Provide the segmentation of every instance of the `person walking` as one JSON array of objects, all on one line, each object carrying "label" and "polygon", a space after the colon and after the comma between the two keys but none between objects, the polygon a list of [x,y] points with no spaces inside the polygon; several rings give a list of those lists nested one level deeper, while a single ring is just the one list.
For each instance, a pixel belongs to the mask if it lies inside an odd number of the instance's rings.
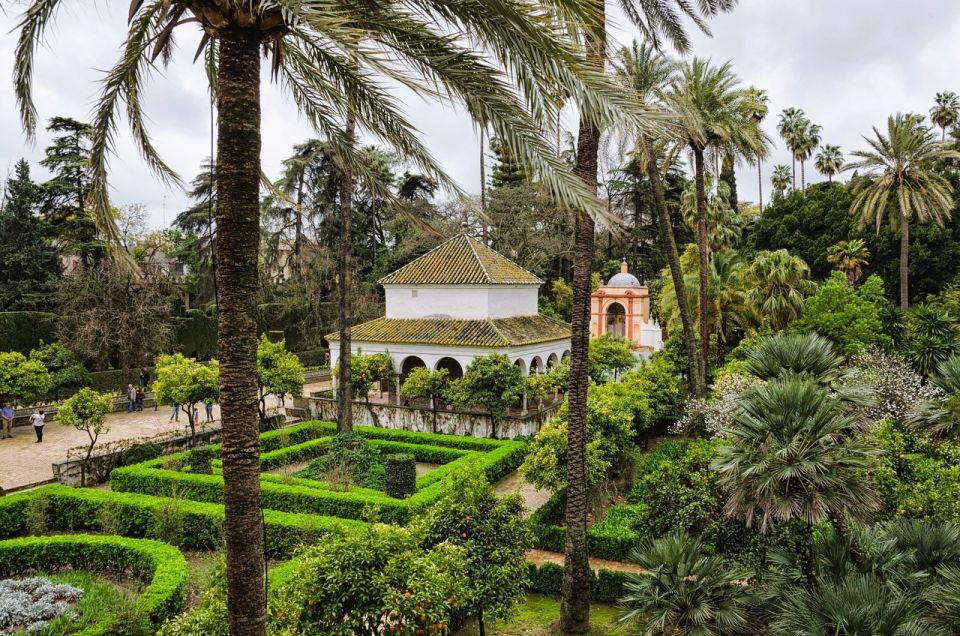
[{"label": "person walking", "polygon": [[142,412],[145,396],[145,392],[143,386],[136,388],[136,395],[135,399],[136,409],[137,412]]},{"label": "person walking", "polygon": [[43,435],[43,431],[45,423],[45,415],[42,409],[38,408],[30,417],[30,421],[33,426],[37,438],[35,443],[42,443]]},{"label": "person walking", "polygon": [[208,397],[205,401],[206,422],[214,422],[213,412],[214,400]]},{"label": "person walking", "polygon": [[0,408],[0,419],[2,419],[2,427],[3,439],[12,438],[13,436],[11,431],[15,414],[16,411],[10,402],[5,402],[1,410]]},{"label": "person walking", "polygon": [[173,403],[171,406],[171,413],[169,422],[179,421],[179,415],[180,405],[177,403]]},{"label": "person walking", "polygon": [[149,374],[145,368],[140,368],[138,380],[140,388],[146,388],[149,383],[150,378]]},{"label": "person walking", "polygon": [[136,403],[137,392],[131,382],[127,388],[126,395],[128,402],[128,412],[134,412]]}]

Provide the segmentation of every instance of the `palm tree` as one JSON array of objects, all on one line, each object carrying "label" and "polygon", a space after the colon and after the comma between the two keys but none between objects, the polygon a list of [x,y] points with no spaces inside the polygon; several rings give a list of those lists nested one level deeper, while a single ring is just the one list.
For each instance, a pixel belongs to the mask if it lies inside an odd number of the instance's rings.
[{"label": "palm tree", "polygon": [[[614,66],[615,76],[620,84],[630,91],[637,102],[648,108],[663,108],[661,94],[679,68],[679,64],[655,49],[651,44],[634,41],[630,47],[622,47],[617,54]],[[659,162],[660,154],[655,147],[654,141],[647,131],[638,130],[630,132],[636,135],[640,162],[649,181],[654,198],[657,228],[667,260],[671,277],[675,287],[683,287],[683,272],[667,205]],[[688,374],[693,395],[698,396],[705,392],[705,386],[699,374],[692,314],[687,296],[682,295],[677,302],[687,356]]]},{"label": "palm tree", "polygon": [[[155,61],[169,60],[178,26],[198,30],[202,37],[198,58],[202,57],[217,105],[216,203],[220,365],[228,609],[232,634],[263,634],[265,629],[264,566],[260,500],[257,388],[255,383],[257,266],[259,249],[259,207],[261,128],[260,72],[263,56],[270,60],[272,75],[289,94],[310,124],[326,139],[344,172],[375,188],[353,144],[350,121],[387,141],[400,155],[440,183],[455,186],[429,154],[386,86],[387,79],[405,85],[415,93],[465,104],[472,117],[485,122],[549,184],[551,192],[587,216],[600,210],[594,192],[568,171],[541,135],[544,112],[523,105],[545,103],[558,85],[576,97],[585,120],[592,123],[615,118],[635,108],[587,69],[578,50],[561,33],[556,18],[529,4],[508,2],[460,3],[431,0],[412,6],[329,5],[315,0],[132,0],[121,60],[106,74],[92,124],[91,199],[102,234],[118,244],[108,196],[107,159],[113,148],[120,108],[147,163],[168,183],[180,184],[179,178],[158,155],[147,132],[140,98]],[[20,21],[14,77],[15,92],[24,129],[32,136],[38,119],[32,99],[34,54],[62,1],[32,0]],[[552,4],[566,24],[590,29],[597,19],[592,9],[572,0]],[[471,34],[468,42],[448,37],[451,31]],[[348,178],[341,191],[350,192]]]},{"label": "palm tree", "polygon": [[822,384],[831,382],[839,377],[844,367],[844,358],[835,352],[832,342],[816,333],[808,334],[780,334],[764,338],[747,350],[743,363],[744,371],[762,380],[767,381],[787,376],[805,376]]},{"label": "palm tree", "polygon": [[865,243],[862,239],[842,240],[827,249],[827,261],[834,265],[838,271],[844,273],[851,284],[855,283],[862,275],[862,267],[869,264],[868,259],[870,255]]},{"label": "palm tree", "polygon": [[808,378],[789,376],[770,381],[749,394],[742,400],[733,425],[725,432],[731,443],[721,446],[711,466],[719,473],[719,484],[729,492],[725,510],[729,516],[744,519],[748,526],[759,520],[761,532],[766,532],[772,524],[795,523],[804,541],[802,570],[810,586],[816,585],[812,543],[813,526],[827,518],[838,527],[845,527],[845,517],[863,519],[879,505],[879,499],[866,475],[875,452],[860,436],[852,435],[856,425],[853,418],[842,413],[835,398],[824,388]]},{"label": "palm tree", "polygon": [[806,263],[799,257],[791,255],[786,249],[773,251],[762,251],[757,253],[749,267],[747,275],[749,280],[746,293],[746,300],[759,324],[768,326],[775,331],[781,331],[785,329],[803,313],[806,297],[815,292],[815,284],[809,279],[810,271]]},{"label": "palm tree", "polygon": [[801,172],[801,190],[805,192],[805,161],[811,157],[813,152],[820,144],[821,139],[820,134],[822,127],[811,122],[804,117],[796,123],[792,136],[796,158],[800,162]]},{"label": "palm tree", "polygon": [[791,179],[790,167],[780,164],[774,166],[771,177],[771,182],[773,189],[773,196],[774,200],[778,200],[783,197],[786,190],[790,187]]},{"label": "palm tree", "polygon": [[[731,208],[729,203],[730,189],[726,182],[717,180],[712,174],[706,174],[705,179],[705,189],[707,200],[708,245],[711,253],[736,247],[740,240],[743,230],[743,223],[739,213]],[[681,193],[680,204],[681,212],[686,223],[696,230],[697,198],[695,184],[688,182]]]},{"label": "palm tree", "polygon": [[781,113],[780,118],[777,126],[777,130],[791,154],[792,168],[792,188],[796,190],[796,131],[798,122],[802,121],[805,117],[804,110],[793,107],[785,108]]},{"label": "palm tree", "polygon": [[934,437],[944,437],[957,430],[960,423],[960,355],[954,354],[941,362],[938,366],[935,374],[931,376],[930,383],[942,391],[942,395],[925,399],[917,408],[916,412],[910,417],[910,423],[913,428],[927,432]]},{"label": "palm tree", "polygon": [[960,116],[960,98],[953,92],[938,92],[935,97],[935,106],[930,109],[930,118],[933,124],[941,128],[942,133],[940,141],[945,142],[946,131],[948,127],[955,126]]},{"label": "palm tree", "polygon": [[[859,160],[846,165],[845,169],[865,170],[867,178],[857,185],[856,195],[851,206],[851,212],[859,217],[861,227],[870,222],[874,223],[878,231],[885,218],[889,217],[892,225],[900,227],[900,308],[905,311],[909,304],[908,281],[909,237],[909,222],[914,219],[924,223],[932,221],[942,226],[949,217],[955,202],[951,184],[943,175],[935,171],[935,165],[944,160],[960,158],[960,152],[946,149],[936,141],[931,130],[919,122],[916,115],[899,113],[888,118],[886,135],[874,127],[874,138],[865,140],[871,149],[850,153]],[[892,196],[896,214],[889,213],[888,206]]]},{"label": "palm tree", "polygon": [[[574,227],[574,245],[571,353],[568,399],[568,483],[565,516],[566,525],[565,564],[561,603],[560,630],[565,633],[586,633],[589,629],[590,571],[587,550],[586,404],[588,383],[588,356],[593,248],[595,229],[593,216],[576,213]],[[619,0],[620,7],[647,41],[656,47],[664,37],[681,53],[689,48],[690,42],[681,21],[682,17],[689,17],[700,29],[710,34],[704,19],[732,9],[736,0],[702,0],[695,5],[683,0]],[[596,120],[581,113],[578,129],[574,172],[593,195],[597,192],[601,128]],[[585,58],[598,75],[604,73],[607,45],[606,0],[569,2],[594,16],[592,27],[585,30],[583,39]]]},{"label": "palm tree", "polygon": [[[705,152],[709,149],[716,151],[729,152],[735,149],[740,156],[754,156],[764,151],[769,141],[751,114],[756,110],[750,89],[741,88],[729,62],[719,66],[712,65],[709,60],[694,58],[683,66],[682,70],[672,81],[665,98],[672,111],[677,117],[678,143],[690,150],[693,158],[697,199],[697,243],[700,249],[699,268],[700,279],[699,303],[701,316],[708,313],[708,292],[709,246],[705,173]],[[700,375],[705,378],[707,374],[707,349],[708,337],[706,321],[700,320]]]},{"label": "palm tree", "polygon": [[828,177],[828,183],[832,183],[832,177],[842,169],[844,162],[840,147],[835,145],[825,144],[815,158],[815,166],[818,171]]},{"label": "palm tree", "polygon": [[[752,115],[759,126],[769,113],[769,97],[766,91],[755,87],[750,87],[751,99],[756,106]],[[763,191],[762,166],[764,157],[766,153],[763,155],[757,155],[754,159],[757,165],[758,185],[759,212],[763,213]]]},{"label": "palm tree", "polygon": [[749,623],[750,608],[755,596],[746,582],[752,573],[740,567],[733,567],[721,556],[707,553],[701,541],[682,532],[646,542],[632,553],[631,560],[643,568],[643,574],[627,574],[624,586],[625,594],[618,602],[623,611],[620,621],[635,627],[638,633],[647,636],[675,635],[680,636],[722,636],[742,633]]}]

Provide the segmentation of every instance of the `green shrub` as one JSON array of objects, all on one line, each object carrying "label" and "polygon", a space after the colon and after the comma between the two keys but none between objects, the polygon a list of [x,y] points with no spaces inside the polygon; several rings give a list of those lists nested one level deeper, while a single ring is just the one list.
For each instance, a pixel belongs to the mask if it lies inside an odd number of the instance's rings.
[{"label": "green shrub", "polygon": [[[133,612],[147,618],[153,626],[157,627],[170,617],[180,612],[184,601],[188,571],[186,561],[178,549],[156,541],[109,536],[76,534],[12,539],[0,542],[0,577],[9,577],[32,571],[50,572],[68,568],[98,572],[131,573],[148,584],[133,604]],[[116,616],[107,616],[101,624],[84,630],[84,636],[115,635],[119,633]]]},{"label": "green shrub", "polygon": [[120,465],[125,466],[136,464],[154,459],[161,456],[163,452],[162,448],[157,444],[150,442],[137,444],[124,451],[120,461]]},{"label": "green shrub", "polygon": [[383,457],[362,437],[353,433],[340,433],[330,440],[323,455],[312,462],[309,467],[298,473],[297,476],[327,481],[332,472],[343,471],[351,483],[368,488],[382,490],[384,485],[384,470]]},{"label": "green shrub", "polygon": [[189,464],[190,472],[198,474],[212,474],[212,468],[211,464],[213,456],[211,449],[208,447],[199,447],[191,450],[189,456]]},{"label": "green shrub", "polygon": [[385,470],[384,481],[385,491],[387,495],[395,498],[402,499],[413,494],[416,490],[416,459],[412,454],[401,453],[386,456],[384,466]]},{"label": "green shrub", "polygon": [[[528,561],[527,567],[528,591],[555,596],[560,596],[564,571],[563,566],[549,562],[539,565]],[[616,603],[624,594],[624,584],[627,578],[624,573],[602,569],[591,573],[591,597],[593,601],[608,603]]]},{"label": "green shrub", "polygon": [[56,314],[41,312],[20,311],[8,312],[0,312],[0,351],[15,351],[26,354],[31,350],[36,348],[43,342],[52,342],[56,340],[56,332],[59,319]]}]

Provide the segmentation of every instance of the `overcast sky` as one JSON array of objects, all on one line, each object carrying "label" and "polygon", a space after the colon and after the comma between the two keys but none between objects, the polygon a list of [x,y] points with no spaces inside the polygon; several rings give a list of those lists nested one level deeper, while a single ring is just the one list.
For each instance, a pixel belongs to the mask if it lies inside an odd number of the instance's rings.
[{"label": "overcast sky", "polygon": [[[928,112],[936,91],[960,90],[960,3],[940,0],[742,0],[734,12],[712,21],[713,37],[695,36],[694,54],[720,61],[732,60],[742,82],[764,88],[770,96],[770,115],[764,125],[777,144],[764,173],[764,199],[769,197],[769,171],[774,163],[789,163],[789,156],[774,131],[778,114],[784,107],[797,106],[823,128],[823,142],[841,145],[844,152],[864,146],[861,137],[896,111]],[[36,65],[35,99],[42,120],[56,115],[88,119],[102,71],[114,62],[125,26],[127,1],[65,1]],[[209,101],[201,68],[190,63],[197,39],[181,38],[179,55],[164,75],[155,75],[145,96],[151,132],[163,156],[188,182],[209,152]],[[479,147],[473,127],[461,113],[413,98],[406,105],[409,116],[441,163],[469,191],[478,191]],[[126,134],[122,134],[111,167],[112,198],[116,204],[145,203],[153,226],[164,227],[187,202],[182,192],[165,188],[147,171]],[[6,172],[21,155],[31,161],[36,179],[46,178],[43,169],[35,165],[50,137],[41,132],[34,144],[27,144],[19,126],[10,83],[17,13],[7,12],[0,34],[0,170]],[[265,85],[263,115],[263,167],[273,178],[293,145],[312,135],[308,126],[275,86]],[[756,170],[745,167],[737,173],[741,200],[757,200]],[[616,40],[627,42],[633,36],[614,11]],[[808,181],[821,180],[808,165]]]}]

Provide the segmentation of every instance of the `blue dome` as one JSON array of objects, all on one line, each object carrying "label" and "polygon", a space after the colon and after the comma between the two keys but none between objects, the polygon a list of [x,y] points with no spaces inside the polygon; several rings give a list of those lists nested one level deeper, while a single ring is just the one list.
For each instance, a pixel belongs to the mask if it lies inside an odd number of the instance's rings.
[{"label": "blue dome", "polygon": [[641,283],[634,275],[627,272],[619,272],[610,278],[606,286],[615,287],[642,287]]}]

